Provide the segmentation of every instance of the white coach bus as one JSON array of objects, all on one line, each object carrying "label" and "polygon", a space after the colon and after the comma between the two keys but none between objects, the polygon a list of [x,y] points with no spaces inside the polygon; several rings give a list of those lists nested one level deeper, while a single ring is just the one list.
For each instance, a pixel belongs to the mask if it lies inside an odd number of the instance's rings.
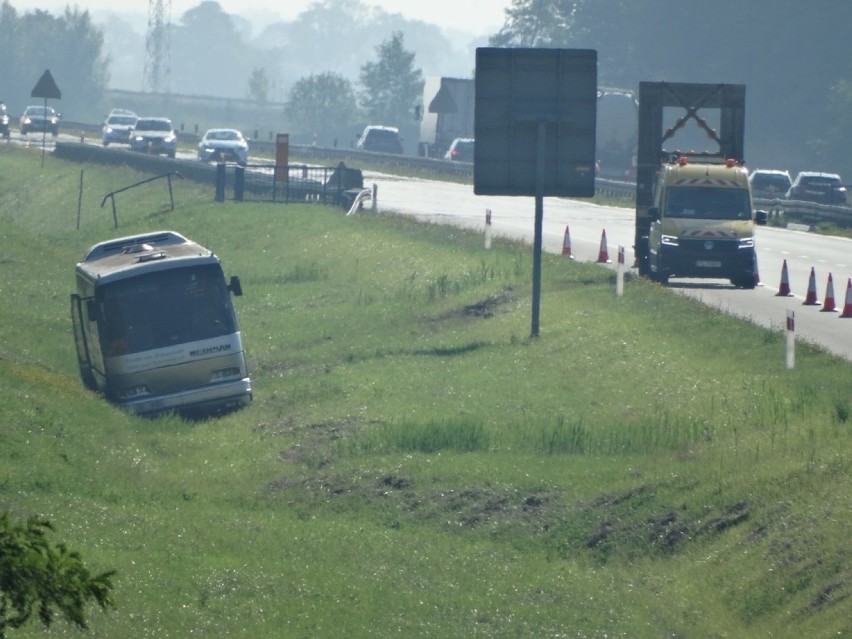
[{"label": "white coach bus", "polygon": [[80,375],[85,387],[102,393],[110,400],[136,414],[154,414],[166,412],[217,412],[246,406],[253,397],[242,341],[230,295],[242,295],[239,279],[235,275],[226,283],[219,259],[213,252],[171,230],[152,233],[119,238],[94,245],[76,267],[76,293],[71,295],[71,311]]}]

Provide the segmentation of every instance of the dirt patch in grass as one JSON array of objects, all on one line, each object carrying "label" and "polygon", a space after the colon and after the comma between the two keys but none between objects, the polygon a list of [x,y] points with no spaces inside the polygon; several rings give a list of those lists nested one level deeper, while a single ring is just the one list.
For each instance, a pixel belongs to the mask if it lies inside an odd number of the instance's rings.
[{"label": "dirt patch in grass", "polygon": [[499,293],[488,297],[472,304],[466,305],[448,312],[437,318],[439,320],[444,320],[457,318],[470,319],[487,319],[495,316],[502,306],[515,302],[517,299],[517,295],[512,287],[508,287]]}]

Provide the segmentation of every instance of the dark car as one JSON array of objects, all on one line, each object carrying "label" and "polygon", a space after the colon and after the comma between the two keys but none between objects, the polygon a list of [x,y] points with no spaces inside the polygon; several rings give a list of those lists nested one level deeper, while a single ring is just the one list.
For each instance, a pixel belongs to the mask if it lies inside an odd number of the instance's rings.
[{"label": "dark car", "polygon": [[398,154],[403,154],[402,138],[397,127],[370,125],[365,128],[355,145],[358,150]]},{"label": "dark car", "polygon": [[751,186],[753,197],[765,199],[773,199],[785,197],[792,184],[792,182],[789,172],[785,170],[756,169],[749,176],[749,183]]},{"label": "dark car", "polygon": [[58,136],[59,122],[60,116],[52,107],[38,106],[28,106],[20,117],[19,124],[19,128],[21,135],[26,135],[31,132],[46,132],[50,133],[54,136]]},{"label": "dark car", "polygon": [[138,119],[130,137],[130,150],[153,154],[163,154],[171,158],[175,158],[177,143],[177,138],[169,119],[161,117],[144,117]]},{"label": "dark car", "polygon": [[787,193],[787,199],[813,202],[825,204],[847,204],[846,190],[838,174],[806,171],[799,173]]},{"label": "dark car", "polygon": [[474,151],[475,143],[473,138],[455,138],[451,144],[447,152],[443,158],[447,160],[472,163],[474,159]]}]

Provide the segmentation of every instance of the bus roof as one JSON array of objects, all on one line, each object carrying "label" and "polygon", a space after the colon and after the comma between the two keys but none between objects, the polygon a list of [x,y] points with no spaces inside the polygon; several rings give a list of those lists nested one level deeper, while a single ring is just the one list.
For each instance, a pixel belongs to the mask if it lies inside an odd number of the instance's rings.
[{"label": "bus roof", "polygon": [[218,264],[219,260],[210,250],[176,232],[170,231],[161,231],[153,233],[136,235],[119,238],[99,243],[91,247],[77,267],[78,273],[102,284],[132,276],[141,271],[165,270],[194,263],[203,263]]}]

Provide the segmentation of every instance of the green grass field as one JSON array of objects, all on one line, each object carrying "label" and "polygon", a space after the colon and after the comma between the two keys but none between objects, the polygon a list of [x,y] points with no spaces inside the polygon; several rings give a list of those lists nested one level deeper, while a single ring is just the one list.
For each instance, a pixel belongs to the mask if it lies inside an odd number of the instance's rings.
[{"label": "green grass field", "polygon": [[[544,256],[540,337],[530,338],[531,248],[498,238],[487,251],[479,234],[382,215],[344,216],[342,210],[315,205],[214,203],[213,186],[175,182],[175,211],[168,211],[165,184],[154,183],[117,199],[118,230],[103,195],[146,177],[122,166],[71,165],[26,149],[0,145],[0,294],[0,512],[45,516],[96,573],[115,568],[115,609],[90,609],[88,637],[270,637],[717,638],[846,636],[852,632],[852,590],[850,453],[852,449],[852,365],[800,343],[793,371],[785,368],[783,334],[738,321],[644,280],[628,278],[623,298],[616,297],[613,271],[551,255]],[[192,423],[173,416],[153,420],[127,415],[84,389],[78,380],[69,313],[75,264],[90,245],[111,237],[168,227],[217,251],[227,275],[240,275],[245,295],[235,300],[256,394],[250,408],[220,418]],[[9,637],[79,636],[78,630],[59,622],[47,631],[33,623]]]}]

